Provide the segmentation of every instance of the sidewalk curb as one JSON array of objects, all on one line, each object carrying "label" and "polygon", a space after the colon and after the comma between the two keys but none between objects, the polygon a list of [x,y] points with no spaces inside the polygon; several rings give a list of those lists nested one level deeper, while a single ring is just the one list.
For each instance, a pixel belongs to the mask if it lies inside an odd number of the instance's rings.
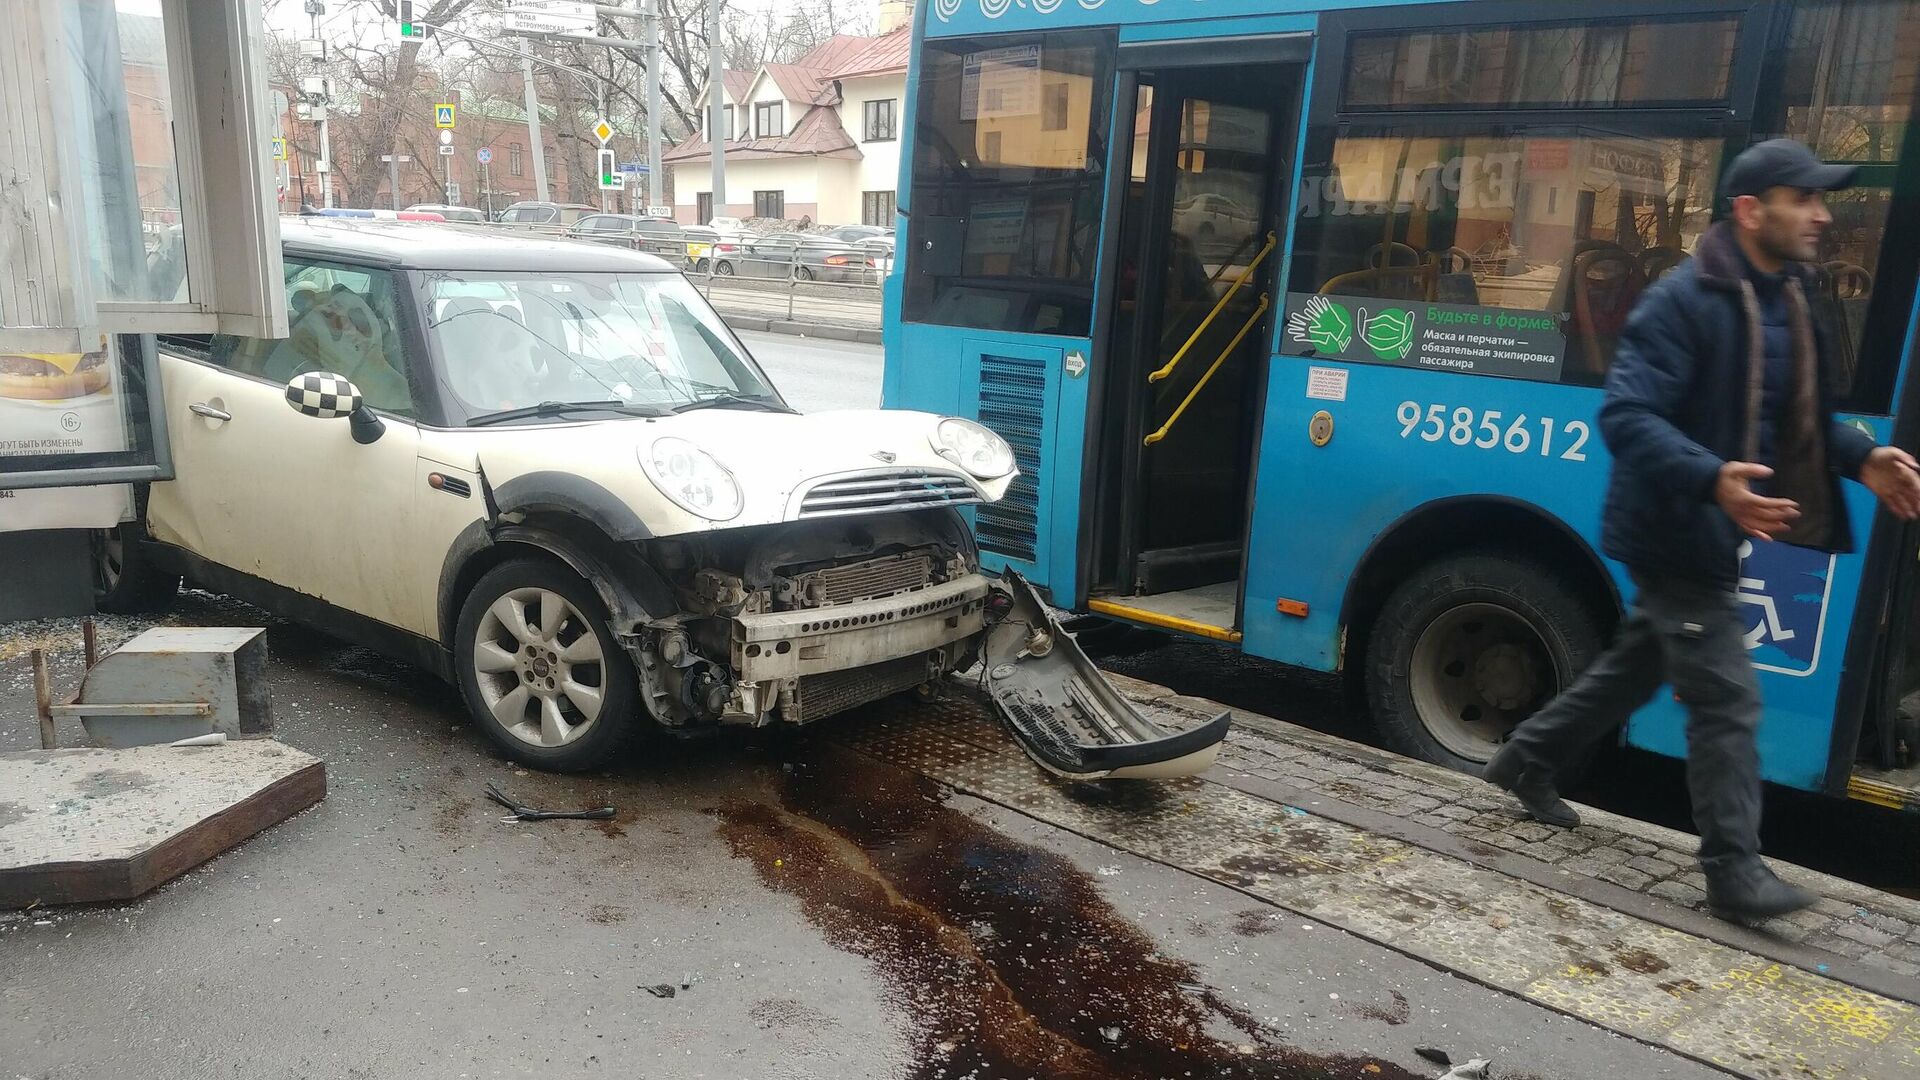
[{"label": "sidewalk curb", "polygon": [[780,334],[797,337],[839,341],[877,346],[882,344],[882,331],[874,329],[745,316],[739,316],[722,313],[723,319],[733,330]]},{"label": "sidewalk curb", "polygon": [[[1103,672],[1123,694],[1208,718],[1230,710],[1235,725],[1285,741],[1305,744],[1318,751],[1412,775],[1444,787],[1458,787],[1479,782],[1453,770],[1295,725],[1283,720],[1238,709],[1206,699],[1182,695],[1169,688],[1113,672]],[[1768,862],[1782,878],[1844,903],[1874,906],[1912,922],[1920,922],[1920,901],[1886,892],[1791,863],[1769,858]],[[1687,852],[1697,849],[1697,836],[1575,802],[1584,822],[1637,839]]]}]

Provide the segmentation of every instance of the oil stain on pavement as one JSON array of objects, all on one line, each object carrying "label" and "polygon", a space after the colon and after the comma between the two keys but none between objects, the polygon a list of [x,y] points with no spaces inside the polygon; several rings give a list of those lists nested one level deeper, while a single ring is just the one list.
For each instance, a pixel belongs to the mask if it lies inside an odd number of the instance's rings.
[{"label": "oil stain on pavement", "polygon": [[732,799],[717,809],[722,835],[736,855],[749,860],[764,884],[798,898],[806,916],[835,946],[874,962],[904,1012],[913,1017],[911,1080],[1044,1076],[1070,1080],[1188,1076],[1249,1080],[1414,1079],[1389,1061],[1307,1053],[1201,984],[1195,966],[1159,953],[1152,938],[1113,909],[1087,873],[1059,854],[1015,840],[944,804],[944,788],[925,778],[838,748],[815,746],[805,762],[790,763],[779,775],[776,800]]}]

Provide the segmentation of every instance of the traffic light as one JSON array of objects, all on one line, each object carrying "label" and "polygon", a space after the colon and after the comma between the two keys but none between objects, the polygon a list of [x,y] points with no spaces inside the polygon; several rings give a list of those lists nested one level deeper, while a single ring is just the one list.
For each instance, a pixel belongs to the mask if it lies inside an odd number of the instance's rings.
[{"label": "traffic light", "polygon": [[424,39],[427,35],[427,27],[414,21],[415,0],[395,0],[395,12],[401,39]]},{"label": "traffic light", "polygon": [[614,150],[603,148],[598,151],[600,182],[600,189],[605,190],[622,190],[624,186],[624,176],[617,171]]}]

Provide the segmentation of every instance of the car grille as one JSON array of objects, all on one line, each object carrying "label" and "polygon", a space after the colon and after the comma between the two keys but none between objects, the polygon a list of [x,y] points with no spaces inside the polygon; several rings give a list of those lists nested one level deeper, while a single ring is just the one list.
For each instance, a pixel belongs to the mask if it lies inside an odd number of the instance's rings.
[{"label": "car grille", "polygon": [[889,596],[926,587],[932,583],[933,559],[925,554],[900,554],[856,563],[826,568],[795,576],[795,593],[801,607],[829,606]]},{"label": "car grille", "polygon": [[798,514],[802,518],[869,513],[975,503],[982,501],[977,489],[961,474],[911,469],[896,469],[865,472],[821,482],[808,491],[802,499]]}]

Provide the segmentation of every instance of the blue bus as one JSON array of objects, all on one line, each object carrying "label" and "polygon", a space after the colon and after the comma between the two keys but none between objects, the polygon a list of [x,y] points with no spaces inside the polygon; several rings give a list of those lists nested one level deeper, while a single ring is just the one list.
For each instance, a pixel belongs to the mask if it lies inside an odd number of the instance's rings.
[{"label": "blue bus", "polygon": [[[1834,196],[1816,305],[1840,349],[1834,377],[1847,421],[1903,446],[1915,445],[1915,278],[1920,266],[1920,139],[1907,139],[1920,89],[1920,0],[1467,0],[1401,5],[1375,0],[928,0],[916,11],[899,196],[902,259],[886,284],[886,405],[977,417],[1015,445],[1022,473],[1010,498],[975,514],[981,547],[1075,611],[1215,640],[1249,654],[1354,679],[1385,739],[1402,752],[1465,769],[1486,761],[1510,727],[1555,694],[1602,648],[1621,613],[1626,579],[1595,542],[1608,457],[1594,424],[1615,342],[1639,293],[1686,257],[1715,217],[1718,172],[1742,146],[1780,134],[1805,140],[1826,160],[1860,165],[1858,187]],[[1769,782],[1897,806],[1920,805],[1920,728],[1901,700],[1920,680],[1920,629],[1914,626],[1917,536],[1851,492],[1859,552],[1837,557],[1766,542],[1744,552],[1741,586],[1768,708],[1759,743]],[[1665,699],[1632,718],[1623,740],[1663,755],[1684,756],[1684,713]]]}]

